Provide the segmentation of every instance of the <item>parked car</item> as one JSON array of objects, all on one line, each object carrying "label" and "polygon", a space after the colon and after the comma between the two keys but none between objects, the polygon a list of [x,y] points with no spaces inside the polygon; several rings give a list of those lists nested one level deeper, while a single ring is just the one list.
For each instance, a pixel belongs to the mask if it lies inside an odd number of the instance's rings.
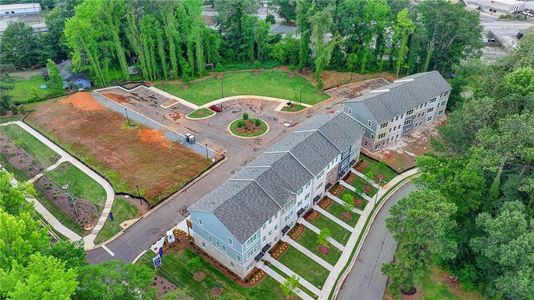
[{"label": "parked car", "polygon": [[221,104],[217,104],[215,105],[211,105],[209,108],[213,111],[218,112],[222,112],[223,110],[223,108]]}]

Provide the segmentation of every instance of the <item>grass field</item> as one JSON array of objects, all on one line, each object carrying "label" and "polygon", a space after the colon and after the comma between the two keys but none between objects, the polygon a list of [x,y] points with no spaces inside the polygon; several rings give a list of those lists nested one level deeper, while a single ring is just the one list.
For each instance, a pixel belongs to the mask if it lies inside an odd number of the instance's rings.
[{"label": "grass field", "polygon": [[318,288],[321,289],[329,274],[329,271],[310,258],[293,247],[289,246],[286,252],[280,257],[279,261],[288,268]]},{"label": "grass field", "polygon": [[12,96],[13,101],[17,103],[25,103],[31,101],[41,100],[59,95],[57,91],[53,91],[49,89],[41,89],[40,86],[43,85],[47,85],[47,83],[42,75],[35,75],[30,78],[26,79],[19,77],[12,77],[14,83],[9,83],[1,82],[0,85],[10,85],[14,87],[6,93]]},{"label": "grass field", "polygon": [[136,207],[125,200],[121,199],[115,199],[111,211],[113,214],[114,220],[112,221],[108,218],[100,231],[94,241],[95,244],[98,244],[107,240],[122,230],[121,223],[128,220],[138,217],[138,211]]},{"label": "grass field", "polygon": [[[199,270],[206,274],[206,278],[202,281],[198,282],[193,279],[194,271],[187,267],[187,262],[197,255],[188,249],[163,256],[162,262],[162,266],[157,272],[158,275],[162,276],[177,286],[183,287],[187,289],[193,298],[201,300],[214,298],[211,294],[211,289],[217,287],[222,287],[224,290],[218,299],[232,300],[237,299],[284,299],[279,283],[269,276],[265,277],[259,284],[253,287],[241,287],[227,277],[217,269],[208,263],[203,261]],[[141,257],[138,263],[144,264],[153,269],[152,261],[153,253],[149,250],[145,255]]]},{"label": "grass field", "polygon": [[[377,190],[375,187],[362,178],[356,175],[354,179],[350,184],[355,187],[357,191],[362,192],[364,192],[367,196],[372,197],[376,194]],[[345,188],[345,192],[350,193],[357,195],[357,194]],[[368,186],[369,190],[367,192],[364,188],[364,186]]]},{"label": "grass field", "polygon": [[60,166],[45,174],[60,187],[68,183],[68,190],[74,197],[84,199],[95,205],[98,211],[102,211],[106,198],[106,193],[104,188],[89,176],[75,166],[69,163],[62,163]]},{"label": "grass field", "polygon": [[321,215],[312,222],[315,226],[321,230],[324,228],[328,228],[331,234],[332,238],[341,244],[345,245],[349,238],[350,238],[351,232],[350,232],[336,223],[325,216]]},{"label": "grass field", "polygon": [[[342,221],[353,227],[355,226],[359,218],[359,215],[351,211],[350,212],[345,209],[342,205],[334,201],[330,204],[326,210],[327,211]],[[349,212],[351,216],[351,220],[347,220],[342,217],[345,212]]]},{"label": "grass field", "polygon": [[126,192],[136,196],[138,185],[141,195],[153,206],[180,188],[207,168],[212,162],[206,160],[203,156],[180,144],[169,141],[161,131],[150,129],[140,125],[133,128],[125,128],[123,115],[107,110],[87,93],[78,93],[59,100],[45,102],[35,106],[35,111],[28,116],[27,121],[79,159],[96,170],[110,181],[116,192]]},{"label": "grass field", "polygon": [[341,255],[342,252],[333,246],[329,244],[330,251],[326,256],[318,250],[317,238],[318,236],[317,234],[308,229],[307,228],[299,238],[297,242],[304,246],[312,252],[326,261],[332,265],[335,265]]},{"label": "grass field", "polygon": [[362,173],[367,177],[373,180],[378,183],[382,177],[381,185],[384,185],[398,175],[394,170],[389,167],[384,163],[373,160],[363,155],[359,158],[369,165],[364,169]]},{"label": "grass field", "polygon": [[59,157],[59,155],[52,150],[29,133],[25,130],[17,125],[8,125],[6,126],[0,126],[0,131],[9,137],[18,146],[23,149],[44,167],[50,166],[56,162]]},{"label": "grass field", "polygon": [[187,117],[193,119],[199,119],[206,118],[215,114],[215,112],[208,108],[200,108],[188,114]]},{"label": "grass field", "polygon": [[[315,299],[319,299],[317,298],[319,297],[310,291],[300,283],[299,284],[299,289],[308,295]],[[285,278],[288,278],[289,276],[279,269],[274,266],[275,265],[270,264],[269,267],[270,268],[274,271],[280,275]]]},{"label": "grass field", "polygon": [[159,84],[157,87],[197,105],[202,105],[215,100],[225,97],[240,95],[252,95],[265,96],[298,101],[302,92],[302,103],[311,104],[315,104],[329,98],[327,94],[319,90],[307,80],[299,76],[295,75],[291,77],[289,73],[275,70],[265,70],[257,72],[248,71],[235,73],[225,74],[222,80],[215,77],[211,77],[189,83],[187,87],[170,83]]}]

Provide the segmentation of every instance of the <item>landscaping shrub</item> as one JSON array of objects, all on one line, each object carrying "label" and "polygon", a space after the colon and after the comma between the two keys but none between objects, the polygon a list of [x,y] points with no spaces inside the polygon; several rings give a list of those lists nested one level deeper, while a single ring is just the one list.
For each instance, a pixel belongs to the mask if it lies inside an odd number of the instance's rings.
[{"label": "landscaping shrub", "polygon": [[237,126],[239,128],[241,128],[245,125],[243,121],[239,120],[241,121],[238,121]]},{"label": "landscaping shrub", "polygon": [[245,121],[248,120],[249,116],[248,113],[243,113],[242,117],[244,121],[245,119]]},{"label": "landscaping shrub", "polygon": [[271,24],[275,24],[276,20],[275,22],[275,18],[274,15],[270,14],[269,13],[266,17],[265,21]]},{"label": "landscaping shrub", "polygon": [[259,119],[255,119],[254,122],[256,126],[260,126],[261,125],[261,121]]}]

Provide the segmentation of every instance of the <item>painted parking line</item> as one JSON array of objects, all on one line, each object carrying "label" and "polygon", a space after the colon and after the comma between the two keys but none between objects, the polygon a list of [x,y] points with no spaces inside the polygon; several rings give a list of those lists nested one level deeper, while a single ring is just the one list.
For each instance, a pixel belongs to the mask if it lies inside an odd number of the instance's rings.
[{"label": "painted parking line", "polygon": [[112,256],[116,256],[115,255],[106,245],[102,245],[102,248]]}]

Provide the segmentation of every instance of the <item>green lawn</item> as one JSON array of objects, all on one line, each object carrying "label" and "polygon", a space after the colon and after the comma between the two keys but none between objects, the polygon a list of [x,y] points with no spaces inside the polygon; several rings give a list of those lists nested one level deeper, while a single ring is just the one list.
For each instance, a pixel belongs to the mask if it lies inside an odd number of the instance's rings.
[{"label": "green lawn", "polygon": [[309,229],[305,229],[303,234],[299,238],[297,242],[304,246],[315,254],[320,257],[333,266],[335,265],[341,255],[342,252],[338,250],[338,249],[331,245],[329,246],[330,250],[329,254],[327,255],[322,254],[318,249],[317,240],[318,235]]},{"label": "green lawn", "polygon": [[26,102],[42,100],[52,97],[61,95],[57,91],[53,91],[47,88],[42,90],[39,86],[48,84],[44,79],[43,75],[34,75],[30,79],[26,79],[19,77],[12,77],[14,83],[9,83],[1,82],[0,85],[10,85],[14,87],[6,93],[12,96],[13,101],[17,103],[26,103]]},{"label": "green lawn", "polygon": [[289,246],[288,250],[280,257],[279,261],[288,268],[315,286],[320,289],[321,289],[328,276],[330,272],[322,266],[296,249],[291,246]]},{"label": "green lawn", "polygon": [[[333,202],[333,203],[329,205],[327,209],[325,210],[327,211],[336,217],[349,225],[353,227],[355,226],[359,218],[359,215],[351,211],[349,212],[351,216],[351,220],[345,220],[342,215],[348,211],[342,205],[334,201]],[[364,199],[364,203],[366,202]]]},{"label": "green lawn", "polygon": [[456,289],[451,288],[443,279],[448,277],[445,273],[434,266],[428,274],[422,278],[422,284],[417,288],[422,294],[421,299],[428,300],[474,300],[483,299],[479,293],[473,292],[466,292],[460,287]]},{"label": "green lawn", "polygon": [[0,153],[0,165],[8,172],[12,174],[17,181],[26,181],[30,179],[26,174],[26,173],[12,166],[4,155]]},{"label": "green lawn", "polygon": [[[363,204],[359,207],[355,207],[358,209],[363,210],[367,204],[369,202],[366,200],[357,193],[354,192],[346,188],[345,188],[341,194],[339,196],[340,199],[344,199],[341,197],[344,197],[345,194],[348,194],[353,197],[356,197],[362,200]],[[359,189],[363,191],[362,185],[359,185]],[[373,191],[373,193],[369,193],[373,195],[366,194],[371,197],[375,194]],[[357,180],[353,181],[356,182]]]},{"label": "green lawn", "polygon": [[398,175],[395,171],[382,162],[378,162],[367,157],[363,155],[359,159],[368,163],[368,167],[364,169],[362,173],[371,179],[378,183],[380,179],[379,179],[378,175],[382,175],[383,177],[381,184],[382,186],[394,178]]},{"label": "green lawn", "polygon": [[107,240],[122,230],[121,223],[128,220],[138,217],[139,213],[136,207],[125,200],[118,198],[113,202],[112,211],[114,219],[112,222],[109,217],[95,239],[94,243],[98,244]]},{"label": "green lawn", "polygon": [[[266,122],[260,119],[250,119],[247,121],[241,120],[243,119],[237,119],[239,120],[234,120],[230,125],[230,131],[235,135],[242,137],[255,137],[260,136],[264,134],[268,131],[269,128]],[[254,120],[260,120],[259,130],[252,132],[238,132],[239,129],[238,124],[241,122],[254,122]]]},{"label": "green lawn", "polygon": [[[355,178],[350,184],[355,187],[357,191],[359,191],[364,192],[367,196],[372,197],[374,196],[377,191],[377,189],[371,184],[366,181],[362,178],[358,176],[355,177]],[[365,192],[364,187],[364,186],[368,185],[371,189],[369,192]],[[346,189],[344,190],[349,190],[347,189]]]},{"label": "green lawn", "polygon": [[211,116],[215,114],[215,112],[208,108],[201,108],[192,112],[187,115],[188,118],[197,119],[205,118],[209,116]]},{"label": "green lawn", "polygon": [[[314,294],[314,293],[310,291],[300,283],[299,284],[299,289],[300,289],[305,293],[311,297],[315,299],[318,299],[318,296]],[[290,277],[282,271],[271,264],[269,267],[280,275],[285,278],[286,278]]]},{"label": "green lawn", "polygon": [[103,187],[89,176],[76,167],[68,163],[62,163],[59,167],[47,173],[47,176],[55,182],[60,187],[68,183],[68,190],[74,197],[84,199],[94,204],[99,212],[102,210],[106,199],[106,193]]},{"label": "green lawn", "polygon": [[[214,267],[208,263],[203,261],[200,270],[206,274],[206,278],[200,282],[193,280],[194,271],[187,266],[187,262],[192,258],[198,256],[192,251],[188,249],[163,256],[162,267],[158,269],[157,274],[162,276],[174,284],[186,288],[193,298],[201,300],[208,299],[215,299],[211,295],[211,289],[215,287],[221,287],[225,290],[218,299],[225,299],[229,300],[240,299],[284,299],[279,283],[268,275],[257,285],[253,287],[242,287],[238,285]],[[152,261],[153,253],[149,251],[142,256],[138,263],[146,264],[148,267],[153,268]]]},{"label": "green lawn", "polygon": [[350,232],[336,223],[325,216],[321,215],[315,219],[312,223],[320,230],[327,227],[330,231],[332,238],[341,244],[345,245],[349,238],[350,238],[351,232]]},{"label": "green lawn", "polygon": [[47,146],[40,141],[22,128],[17,125],[8,125],[6,126],[1,126],[0,131],[9,137],[16,144],[23,149],[45,168],[55,163],[58,159],[59,155],[53,151]]},{"label": "green lawn", "polygon": [[297,101],[302,93],[302,103],[311,104],[315,104],[329,98],[327,94],[319,90],[308,81],[297,75],[290,77],[289,73],[275,70],[263,70],[258,73],[249,71],[225,74],[223,79],[218,79],[214,76],[189,83],[187,88],[169,82],[162,85],[155,85],[159,88],[197,105],[202,105],[215,100],[225,97],[240,95],[252,95],[265,96]]}]

